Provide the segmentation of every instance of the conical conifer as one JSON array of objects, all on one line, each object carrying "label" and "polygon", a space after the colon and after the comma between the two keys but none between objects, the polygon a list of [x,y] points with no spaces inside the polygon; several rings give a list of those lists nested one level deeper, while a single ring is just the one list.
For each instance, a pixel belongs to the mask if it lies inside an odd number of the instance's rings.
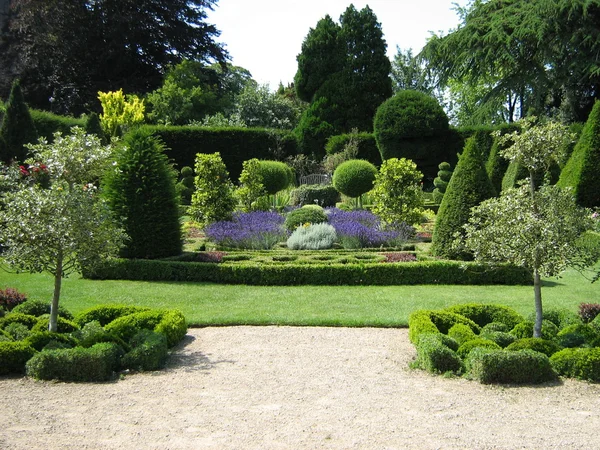
[{"label": "conical conifer", "polygon": [[3,162],[8,163],[14,161],[21,162],[26,159],[28,151],[23,145],[36,142],[38,137],[35,127],[28,108],[24,100],[23,94],[18,79],[13,84],[2,123],[0,127],[0,138],[4,141],[1,149],[0,158]]}]

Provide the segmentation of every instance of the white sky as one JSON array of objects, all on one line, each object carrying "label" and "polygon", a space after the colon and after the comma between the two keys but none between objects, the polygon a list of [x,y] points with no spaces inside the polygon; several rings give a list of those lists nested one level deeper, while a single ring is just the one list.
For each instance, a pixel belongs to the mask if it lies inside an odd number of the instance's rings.
[{"label": "white sky", "polygon": [[301,50],[301,45],[310,28],[314,28],[319,20],[328,14],[339,24],[339,17],[352,2],[358,11],[368,5],[376,15],[388,46],[388,55],[391,60],[396,53],[396,45],[405,50],[411,47],[416,55],[422,48],[432,31],[445,33],[459,24],[459,17],[453,9],[454,2],[464,7],[466,0],[372,0],[368,1],[350,0],[219,0],[213,13],[209,11],[208,22],[214,24],[222,32],[218,41],[225,44],[234,65],[248,69],[259,84],[269,84],[272,90],[276,89],[281,81],[285,85],[292,82],[297,68],[296,56]]}]

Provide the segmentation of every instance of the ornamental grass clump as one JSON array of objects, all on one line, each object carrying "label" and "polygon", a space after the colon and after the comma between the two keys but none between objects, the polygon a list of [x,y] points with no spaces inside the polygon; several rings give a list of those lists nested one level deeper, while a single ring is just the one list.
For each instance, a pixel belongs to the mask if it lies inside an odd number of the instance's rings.
[{"label": "ornamental grass clump", "polygon": [[337,238],[336,232],[334,227],[326,223],[321,223],[317,224],[311,224],[298,227],[287,240],[287,244],[288,248],[296,250],[318,250],[331,248],[335,242]]},{"label": "ornamental grass clump", "polygon": [[255,211],[247,213],[235,213],[231,221],[222,221],[214,223],[205,228],[205,233],[208,238],[219,246],[231,248],[250,249],[270,249],[279,242],[287,239],[287,232],[283,227],[284,219],[280,214],[273,212]]},{"label": "ornamental grass clump", "polygon": [[348,249],[369,247],[396,246],[400,245],[414,235],[414,228],[404,223],[388,225],[383,225],[379,217],[372,213],[365,210],[345,211],[335,208],[328,208],[326,211],[328,217],[328,221],[335,229],[338,235],[339,240],[343,247]]}]

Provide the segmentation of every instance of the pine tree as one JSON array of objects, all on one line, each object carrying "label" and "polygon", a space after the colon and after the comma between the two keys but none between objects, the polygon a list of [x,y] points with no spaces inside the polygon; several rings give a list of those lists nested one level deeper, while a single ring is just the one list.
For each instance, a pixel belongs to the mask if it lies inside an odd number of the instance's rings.
[{"label": "pine tree", "polygon": [[18,79],[13,84],[0,130],[0,139],[3,140],[3,144],[0,148],[0,159],[6,163],[13,161],[21,162],[25,160],[28,152],[24,145],[30,143],[35,143],[38,136],[28,108],[24,100],[23,94]]},{"label": "pine tree", "polygon": [[438,256],[457,259],[466,259],[470,256],[453,249],[454,236],[455,232],[462,232],[462,226],[468,222],[471,212],[471,208],[478,205],[483,201],[495,195],[495,190],[486,172],[484,164],[485,146],[482,146],[483,140],[478,138],[477,134],[467,140],[464,150],[454,171],[439,209],[432,239],[432,253]]},{"label": "pine tree", "polygon": [[600,102],[596,101],[580,137],[572,154],[561,174],[557,184],[560,188],[569,186],[574,189],[576,200],[581,206],[588,207],[596,207],[600,206]]}]

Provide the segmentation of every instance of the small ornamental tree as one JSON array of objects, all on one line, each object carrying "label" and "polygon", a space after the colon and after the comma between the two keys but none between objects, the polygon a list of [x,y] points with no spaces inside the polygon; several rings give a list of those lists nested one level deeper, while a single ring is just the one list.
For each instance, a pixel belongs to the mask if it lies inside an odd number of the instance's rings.
[{"label": "small ornamental tree", "polygon": [[372,211],[388,224],[404,222],[408,224],[414,224],[419,222],[423,209],[423,197],[420,182],[423,176],[421,172],[417,170],[416,164],[412,160],[392,158],[383,162],[375,179],[372,195],[374,204]]},{"label": "small ornamental tree", "polygon": [[477,205],[482,201],[495,195],[494,189],[485,170],[484,163],[484,157],[480,142],[475,135],[468,140],[451,178],[438,211],[435,229],[432,238],[432,253],[441,257],[462,259],[469,258],[468,254],[456,251],[453,247],[454,234],[462,231],[462,226],[467,223],[471,213],[471,208]]},{"label": "small ornamental tree", "polygon": [[235,197],[238,201],[240,210],[244,212],[250,212],[264,209],[262,204],[259,199],[266,196],[267,192],[263,183],[263,179],[261,173],[261,163],[258,159],[254,158],[244,162],[242,171],[239,180],[239,186],[235,191]]},{"label": "small ornamental tree", "polygon": [[2,200],[6,207],[0,211],[0,222],[4,225],[0,231],[0,244],[3,248],[2,259],[16,269],[34,273],[47,272],[54,276],[54,286],[49,325],[49,331],[57,331],[58,310],[63,276],[90,268],[101,259],[116,254],[125,236],[122,230],[117,226],[107,205],[97,194],[97,188],[87,181],[96,179],[109,162],[111,155],[110,147],[103,147],[97,137],[87,135],[80,129],[73,129],[73,134],[64,138],[57,132],[51,145],[44,142],[29,147],[33,154],[32,161],[45,161],[52,181],[47,189],[38,184],[25,184],[20,189],[6,193]]},{"label": "small ornamental tree", "polygon": [[265,190],[266,190],[267,194],[273,195],[289,186],[290,182],[290,168],[284,162],[263,160],[264,161],[260,161],[259,170]]},{"label": "small ornamental tree", "polygon": [[13,84],[8,101],[6,105],[6,111],[0,127],[0,161],[7,163],[12,161],[19,162],[23,162],[27,156],[26,144],[35,143],[38,136],[28,108],[24,100],[18,79]]},{"label": "small ornamental tree", "polygon": [[577,201],[581,206],[590,207],[596,207],[600,206],[600,102],[596,101],[574,150],[563,170],[557,185],[564,187],[569,186],[573,187]]},{"label": "small ornamental tree", "polygon": [[365,193],[370,191],[373,187],[374,182],[378,172],[375,166],[369,162],[364,160],[349,160],[339,165],[334,172],[332,181],[335,188],[344,195],[354,198],[358,198],[359,202],[359,208],[362,208],[362,203],[361,196]]},{"label": "small ornamental tree", "polygon": [[439,170],[437,176],[434,180],[434,184],[435,188],[433,192],[434,201],[437,203],[441,203],[449,182],[452,176],[452,169],[451,165],[447,162],[443,162],[438,165]]},{"label": "small ornamental tree", "polygon": [[106,136],[113,137],[119,136],[123,132],[123,128],[144,122],[144,113],[145,109],[144,102],[134,95],[124,96],[122,89],[118,91],[110,92],[98,92],[98,96],[104,113],[100,117],[101,125]]},{"label": "small ornamental tree", "polygon": [[236,200],[233,193],[234,187],[229,178],[229,174],[219,152],[212,154],[197,153],[196,157],[195,170],[196,175],[195,180],[195,190],[192,195],[190,215],[203,226],[205,226],[213,222],[227,220],[231,220],[233,211],[236,205]]},{"label": "small ornamental tree", "polygon": [[124,229],[129,238],[121,252],[122,257],[131,258],[150,259],[178,255],[182,249],[182,239],[179,218],[179,196],[176,189],[176,174],[164,152],[164,145],[146,130],[138,129],[128,134],[123,142],[124,146],[117,155],[115,168],[107,173],[104,182],[104,192],[116,217],[122,219]]},{"label": "small ornamental tree", "polygon": [[541,337],[543,315],[541,289],[541,276],[555,276],[569,266],[586,266],[593,262],[591,254],[575,245],[576,239],[585,231],[592,228],[591,211],[577,207],[571,191],[552,186],[544,185],[538,190],[535,174],[548,171],[552,164],[561,158],[565,140],[571,138],[567,128],[554,122],[533,126],[535,118],[524,121],[521,133],[514,133],[500,137],[500,143],[512,142],[511,146],[500,152],[511,161],[528,168],[530,178],[519,188],[506,190],[499,199],[492,199],[473,210],[473,215],[466,227],[465,246],[473,252],[476,258],[482,260],[505,261],[528,268],[532,271],[534,279],[534,298],[536,314],[533,337]]}]

